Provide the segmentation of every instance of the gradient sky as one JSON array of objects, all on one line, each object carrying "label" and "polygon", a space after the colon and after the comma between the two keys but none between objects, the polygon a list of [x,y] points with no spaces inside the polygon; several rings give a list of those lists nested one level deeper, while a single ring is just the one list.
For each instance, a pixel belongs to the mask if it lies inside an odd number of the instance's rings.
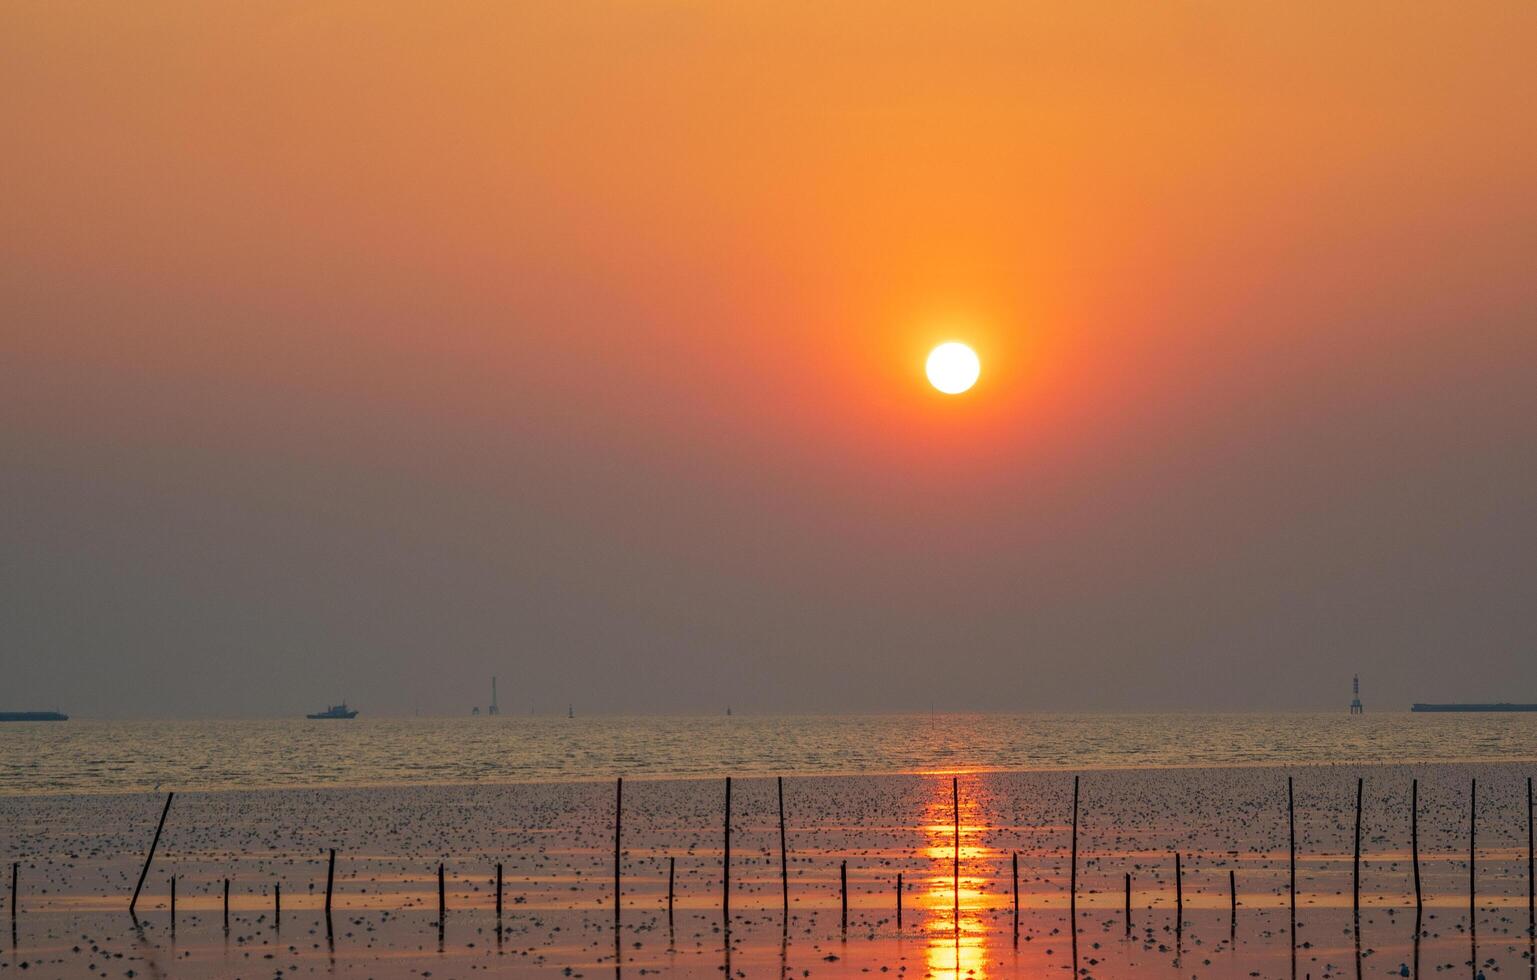
[{"label": "gradient sky", "polygon": [[[0,707],[59,707],[80,715],[292,714],[344,696],[370,713],[465,712],[498,673],[505,711],[611,711],[1256,708],[1344,707],[1357,669],[1369,709],[1453,699],[1537,698],[1537,4],[1518,2],[993,3],[863,2],[83,2],[16,0],[0,17]],[[925,385],[924,353],[946,338],[971,341],[984,361],[978,388],[952,399]]]}]

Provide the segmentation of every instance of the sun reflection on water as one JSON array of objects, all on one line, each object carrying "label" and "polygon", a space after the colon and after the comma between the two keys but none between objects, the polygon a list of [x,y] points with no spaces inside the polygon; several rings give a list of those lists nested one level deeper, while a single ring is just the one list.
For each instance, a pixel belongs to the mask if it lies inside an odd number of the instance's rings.
[{"label": "sun reflection on water", "polygon": [[[985,900],[983,888],[987,870],[998,852],[982,843],[981,808],[969,790],[966,775],[930,777],[931,790],[926,797],[922,828],[926,842],[919,852],[929,863],[921,882],[922,892],[918,903],[923,910],[927,969],[937,980],[986,980],[989,955],[988,928],[983,916]],[[958,804],[953,788],[959,786]]]}]

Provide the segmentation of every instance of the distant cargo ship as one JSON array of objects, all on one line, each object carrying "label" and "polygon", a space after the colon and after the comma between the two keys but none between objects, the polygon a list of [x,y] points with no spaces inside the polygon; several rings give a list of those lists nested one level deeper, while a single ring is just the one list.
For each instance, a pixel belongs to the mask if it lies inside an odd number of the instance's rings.
[{"label": "distant cargo ship", "polygon": [[312,720],[325,719],[354,719],[359,712],[355,709],[349,709],[347,705],[343,704],[328,707],[325,711],[309,714],[305,717]]},{"label": "distant cargo ship", "polygon": [[1491,703],[1416,703],[1412,705],[1412,712],[1537,712],[1537,704]]},{"label": "distant cargo ship", "polygon": [[67,721],[70,716],[56,711],[22,711],[18,712],[0,712],[0,722],[26,722],[49,721]]}]

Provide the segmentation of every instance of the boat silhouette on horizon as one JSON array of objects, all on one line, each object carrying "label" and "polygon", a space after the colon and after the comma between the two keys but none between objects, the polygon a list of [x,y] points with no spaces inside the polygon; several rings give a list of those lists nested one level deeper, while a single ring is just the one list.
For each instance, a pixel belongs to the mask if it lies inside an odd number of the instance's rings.
[{"label": "boat silhouette on horizon", "polygon": [[358,713],[358,709],[349,709],[345,702],[339,705],[329,706],[325,711],[308,714],[306,718],[311,720],[334,719],[354,719]]}]

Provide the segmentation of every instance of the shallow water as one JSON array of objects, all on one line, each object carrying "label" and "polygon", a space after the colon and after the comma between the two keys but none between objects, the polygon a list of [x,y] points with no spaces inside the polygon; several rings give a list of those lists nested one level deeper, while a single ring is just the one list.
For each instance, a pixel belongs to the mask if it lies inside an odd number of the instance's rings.
[{"label": "shallow water", "polygon": [[[470,977],[482,972],[521,976],[895,976],[974,980],[1067,971],[1082,977],[1234,978],[1253,977],[1528,976],[1534,967],[1527,926],[1528,765],[1406,765],[799,777],[784,780],[789,914],[783,913],[776,781],[734,779],[731,800],[730,915],[725,915],[725,781],[701,779],[624,783],[619,922],[614,913],[614,783],[577,783],[178,793],[134,921],[125,910],[164,799],[150,794],[18,795],[0,798],[0,840],[20,867],[20,921],[0,959],[6,975],[76,975],[198,977],[305,975]],[[1411,779],[1418,779],[1418,833],[1426,915],[1415,930],[1409,806]],[[1287,776],[1295,777],[1298,923],[1291,925],[1288,862]],[[1351,915],[1356,779],[1363,779],[1361,917]],[[1468,855],[1474,778],[1478,800],[1477,902],[1470,916]],[[1076,920],[1070,916],[1074,776],[1079,775]],[[329,848],[338,851],[331,928],[323,912]],[[447,915],[438,929],[437,866],[444,864]],[[504,916],[495,916],[495,868],[504,867]],[[1021,916],[1015,941],[1013,859],[1017,854]],[[840,867],[848,870],[848,923],[841,918]],[[223,926],[222,882],[231,880],[230,924]],[[677,871],[673,915],[667,913],[668,866]],[[1125,914],[1124,875],[1132,876],[1130,936]],[[899,873],[905,916],[895,921]],[[174,919],[169,896],[172,875],[179,895]]]},{"label": "shallow water", "polygon": [[0,794],[277,787],[536,782],[613,778],[778,774],[923,772],[937,770],[1027,770],[1527,759],[1537,758],[1537,714],[1443,714],[1375,713],[1353,717],[1342,711],[1324,714],[971,715],[624,717],[357,718],[351,721],[264,720],[228,721],[91,721],[0,725]]}]

